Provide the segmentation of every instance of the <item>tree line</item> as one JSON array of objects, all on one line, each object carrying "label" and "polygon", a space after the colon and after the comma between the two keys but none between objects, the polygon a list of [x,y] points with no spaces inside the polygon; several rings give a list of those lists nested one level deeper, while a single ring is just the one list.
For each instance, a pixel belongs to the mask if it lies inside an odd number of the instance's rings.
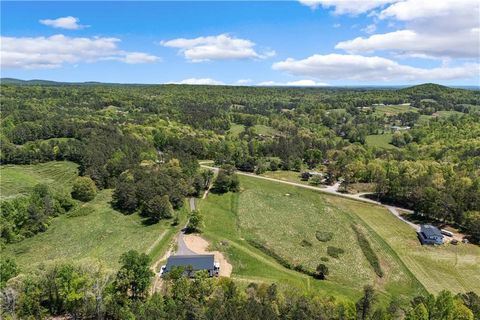
[{"label": "tree line", "polygon": [[38,267],[30,272],[16,277],[18,271],[13,261],[2,258],[2,266],[8,266],[9,274],[2,269],[2,276],[9,276],[8,282],[3,277],[0,295],[2,319],[44,319],[56,316],[61,316],[73,319],[135,319],[150,320],[173,319],[263,319],[278,320],[283,319],[302,320],[318,319],[359,320],[394,320],[398,319],[419,320],[452,320],[457,319],[472,320],[480,318],[480,297],[474,292],[463,293],[456,295],[444,290],[437,295],[418,296],[405,303],[395,298],[385,304],[380,302],[379,297],[372,286],[366,286],[357,301],[345,298],[340,299],[313,292],[304,292],[266,283],[251,283],[246,286],[240,286],[229,278],[210,278],[206,272],[197,272],[193,279],[185,278],[183,268],[173,269],[165,279],[160,291],[151,294],[151,285],[153,274],[150,268],[150,260],[148,256],[134,251],[128,251],[121,256],[119,269],[114,273],[95,263],[76,264],[71,262],[55,263]]}]

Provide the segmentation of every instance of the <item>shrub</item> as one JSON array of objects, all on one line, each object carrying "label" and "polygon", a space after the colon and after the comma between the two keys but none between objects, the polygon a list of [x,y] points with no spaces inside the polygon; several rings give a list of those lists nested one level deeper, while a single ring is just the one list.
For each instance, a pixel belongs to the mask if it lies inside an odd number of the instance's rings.
[{"label": "shrub", "polygon": [[211,190],[213,193],[217,193],[221,194],[229,191],[234,192],[238,192],[240,189],[239,180],[237,175],[229,170],[225,169],[220,169],[217,177],[214,182]]},{"label": "shrub", "polygon": [[330,241],[333,237],[333,233],[331,232],[321,231],[317,231],[315,235],[317,239],[318,240],[322,242],[326,242]]},{"label": "shrub", "polygon": [[327,266],[324,264],[319,264],[316,269],[315,276],[315,278],[322,280],[325,280],[328,274],[329,274],[329,270]]},{"label": "shrub", "polygon": [[84,202],[87,202],[91,200],[95,197],[97,190],[94,181],[89,177],[79,177],[74,180],[71,194],[73,198]]},{"label": "shrub", "polygon": [[310,178],[310,173],[308,172],[302,172],[300,176],[302,181],[308,181]]},{"label": "shrub", "polygon": [[352,228],[353,230],[356,234],[358,242],[364,255],[374,270],[376,274],[380,277],[383,277],[384,274],[382,269],[381,268],[380,263],[378,257],[372,248],[367,238],[366,237],[357,226],[352,224]]},{"label": "shrub", "polygon": [[299,265],[295,265],[291,264],[288,260],[284,258],[279,255],[274,251],[263,244],[255,240],[251,239],[247,239],[247,242],[254,247],[260,250],[277,261],[280,264],[284,267],[293,270],[297,271],[310,276],[315,277],[316,274],[314,270],[311,270],[300,264]]},{"label": "shrub", "polygon": [[190,214],[188,223],[186,227],[186,232],[188,233],[199,232],[200,230],[199,228],[203,220],[203,216],[201,214],[198,210],[195,210],[190,213]]},{"label": "shrub", "polygon": [[323,183],[324,179],[322,176],[318,175],[314,175],[310,180],[310,184],[316,186],[317,186]]},{"label": "shrub", "polygon": [[316,275],[315,271],[309,269],[301,264],[297,265],[295,265],[293,269],[296,271],[297,271],[310,276],[315,277]]},{"label": "shrub", "polygon": [[280,256],[275,252],[271,249],[267,247],[263,244],[255,240],[251,239],[247,239],[247,242],[254,247],[260,250],[273,258],[279,263],[283,266],[289,269],[292,269],[292,266],[290,262],[284,258]]},{"label": "shrub", "polygon": [[344,252],[344,250],[340,248],[331,246],[328,246],[327,249],[327,254],[330,256],[335,258],[339,258],[341,254],[345,253]]},{"label": "shrub", "polygon": [[312,247],[312,243],[304,239],[303,239],[300,244],[302,247]]},{"label": "shrub", "polygon": [[7,281],[11,278],[15,277],[19,272],[18,268],[15,261],[11,258],[3,255],[0,258],[0,288],[4,288],[6,284]]}]

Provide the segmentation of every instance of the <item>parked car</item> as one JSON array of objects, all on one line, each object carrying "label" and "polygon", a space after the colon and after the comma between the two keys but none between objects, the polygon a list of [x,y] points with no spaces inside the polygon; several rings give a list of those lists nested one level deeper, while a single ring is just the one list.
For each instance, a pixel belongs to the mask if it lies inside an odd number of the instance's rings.
[{"label": "parked car", "polygon": [[449,237],[453,237],[453,233],[447,230],[443,229],[441,229],[441,233],[444,235],[445,235]]},{"label": "parked car", "polygon": [[219,276],[220,266],[219,262],[214,262],[214,276],[218,276],[217,277]]},{"label": "parked car", "polygon": [[160,277],[164,274],[166,267],[166,265],[163,265],[160,269],[159,273]]}]

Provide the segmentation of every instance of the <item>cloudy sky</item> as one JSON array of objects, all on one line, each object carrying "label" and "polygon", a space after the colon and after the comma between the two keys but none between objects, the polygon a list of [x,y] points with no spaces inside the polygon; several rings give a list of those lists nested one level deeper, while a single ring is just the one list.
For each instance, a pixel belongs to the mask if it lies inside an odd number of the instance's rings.
[{"label": "cloudy sky", "polygon": [[185,2],[29,2],[17,1],[1,2],[1,76],[25,79],[45,79],[61,81],[93,81],[135,83],[168,83],[311,86],[340,85],[393,85],[432,82],[450,85],[480,85],[480,2],[476,0],[302,0],[290,1],[247,2],[243,1]]}]

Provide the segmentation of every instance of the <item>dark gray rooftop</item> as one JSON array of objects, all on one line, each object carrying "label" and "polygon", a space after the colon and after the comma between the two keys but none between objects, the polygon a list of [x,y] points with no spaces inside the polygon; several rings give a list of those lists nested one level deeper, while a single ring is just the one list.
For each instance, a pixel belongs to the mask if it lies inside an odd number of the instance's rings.
[{"label": "dark gray rooftop", "polygon": [[440,237],[444,237],[443,236],[440,230],[437,228],[431,225],[421,225],[421,229],[420,232],[423,233],[426,238]]},{"label": "dark gray rooftop", "polygon": [[165,270],[166,272],[170,272],[173,267],[185,267],[191,266],[194,271],[203,270],[209,270],[213,269],[214,265],[214,254],[207,254],[205,255],[178,255],[170,256],[168,259]]}]

